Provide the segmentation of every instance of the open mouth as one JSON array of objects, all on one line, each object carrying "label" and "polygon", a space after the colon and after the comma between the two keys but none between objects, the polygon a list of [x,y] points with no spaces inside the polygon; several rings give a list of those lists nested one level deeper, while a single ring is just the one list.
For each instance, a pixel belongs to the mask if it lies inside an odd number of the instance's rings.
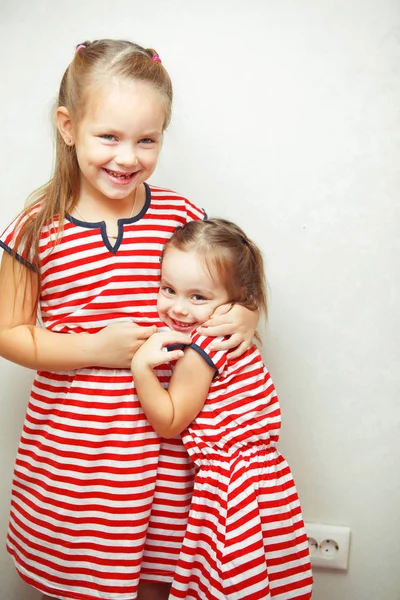
[{"label": "open mouth", "polygon": [[191,332],[196,326],[196,322],[193,322],[189,323],[176,320],[172,318],[171,319],[171,326],[175,331],[186,332]]},{"label": "open mouth", "polygon": [[127,173],[117,172],[104,168],[103,169],[113,181],[124,183],[129,183],[135,177],[136,173],[137,172],[133,172]]}]

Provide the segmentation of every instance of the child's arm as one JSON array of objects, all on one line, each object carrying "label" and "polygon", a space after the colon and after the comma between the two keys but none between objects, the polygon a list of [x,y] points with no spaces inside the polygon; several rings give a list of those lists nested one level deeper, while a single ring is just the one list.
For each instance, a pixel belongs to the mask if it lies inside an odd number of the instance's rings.
[{"label": "child's arm", "polygon": [[129,368],[133,354],[148,337],[156,331],[156,327],[139,327],[131,323],[118,323],[109,326],[95,334],[80,333],[71,335],[52,332],[40,327],[35,327],[36,317],[34,309],[38,283],[37,276],[35,272],[17,262],[8,254],[4,252],[0,270],[0,356],[25,367],[37,370],[72,370],[96,365],[111,368]]},{"label": "child's arm", "polygon": [[[193,420],[204,405],[215,370],[209,366],[201,355],[191,348],[166,352],[163,348],[170,344],[182,343],[189,344],[191,340],[182,334],[176,332],[156,333],[148,339],[136,353],[132,361],[132,371],[137,393],[144,412],[150,423],[159,435],[166,438],[174,437],[183,431]],[[153,368],[168,361],[179,359],[174,369],[168,389],[163,388],[154,372]]]},{"label": "child's arm", "polygon": [[230,358],[236,358],[240,356],[252,345],[260,315],[258,310],[251,310],[239,304],[228,304],[220,306],[216,309],[210,319],[203,324],[199,331],[202,335],[214,337],[218,336],[229,337],[225,340],[214,344],[211,348],[217,350],[232,350],[229,354]]}]

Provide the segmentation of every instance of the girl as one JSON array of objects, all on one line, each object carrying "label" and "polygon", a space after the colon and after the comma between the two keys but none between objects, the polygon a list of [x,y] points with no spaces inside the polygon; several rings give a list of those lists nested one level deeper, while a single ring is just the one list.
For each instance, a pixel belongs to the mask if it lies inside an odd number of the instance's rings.
[{"label": "girl", "polygon": [[[156,309],[162,247],[177,226],[204,216],[204,212],[174,192],[147,185],[146,181],[155,169],[171,113],[172,83],[156,52],[126,41],[101,40],[80,45],[62,79],[56,109],[57,136],[55,172],[49,183],[35,193],[29,206],[6,230],[0,238],[4,251],[0,275],[0,355],[21,365],[37,370],[16,460],[7,547],[22,578],[50,598],[82,600],[135,600],[141,571],[143,581],[164,583],[142,586],[140,598],[166,598],[184,533],[193,480],[192,468],[180,438],[163,442],[147,421],[134,393],[129,365],[135,352],[160,324]],[[237,307],[213,320],[210,335],[229,335],[239,326],[240,335],[232,335],[227,345],[240,355],[247,347],[256,327],[257,313]],[[36,326],[36,309],[39,305],[42,324]],[[164,368],[157,373],[165,381],[168,373]]]},{"label": "girl", "polygon": [[[304,528],[297,492],[288,464],[276,449],[280,425],[280,410],[273,382],[255,344],[239,358],[231,358],[225,351],[212,349],[212,339],[199,327],[218,306],[231,302],[266,311],[266,298],[263,262],[260,252],[239,227],[227,221],[216,220],[189,222],[176,230],[164,249],[158,307],[160,319],[173,331],[151,335],[132,359],[132,370],[139,399],[146,415],[157,432],[165,438],[180,433],[197,470],[188,525],[169,599],[224,600],[269,600],[310,599],[312,580],[307,537]],[[168,388],[164,389],[152,369],[168,360],[177,360]],[[167,344],[187,344],[186,349],[166,349]]]}]

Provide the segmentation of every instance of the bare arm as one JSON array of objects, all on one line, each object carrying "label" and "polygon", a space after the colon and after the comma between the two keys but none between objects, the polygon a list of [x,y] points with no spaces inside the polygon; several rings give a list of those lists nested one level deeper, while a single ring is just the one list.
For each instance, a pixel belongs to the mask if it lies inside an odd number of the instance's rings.
[{"label": "bare arm", "polygon": [[[143,409],[150,423],[159,435],[166,438],[173,437],[179,434],[190,424],[200,411],[204,404],[215,372],[197,352],[191,348],[186,348],[184,352],[177,350],[166,352],[161,349],[167,345],[175,343],[190,343],[189,339],[182,334],[173,332],[155,334],[149,338],[136,353],[132,361],[132,369],[136,390]],[[175,367],[168,389],[163,388],[154,372],[153,368],[170,360],[179,359]]]},{"label": "bare arm", "polygon": [[203,324],[199,331],[202,335],[214,337],[219,336],[228,337],[223,341],[217,342],[211,347],[216,350],[230,350],[229,357],[236,358],[240,356],[252,345],[260,315],[259,310],[251,310],[239,304],[232,305],[222,305],[216,309],[210,319]]},{"label": "bare arm", "polygon": [[118,323],[107,327],[95,334],[80,333],[71,335],[52,332],[35,325],[36,319],[34,309],[38,283],[37,274],[21,264],[8,254],[4,252],[0,269],[0,356],[27,368],[47,370],[72,370],[96,365],[112,368],[129,368],[132,357],[137,348],[155,331],[155,327],[138,327],[132,323]]}]

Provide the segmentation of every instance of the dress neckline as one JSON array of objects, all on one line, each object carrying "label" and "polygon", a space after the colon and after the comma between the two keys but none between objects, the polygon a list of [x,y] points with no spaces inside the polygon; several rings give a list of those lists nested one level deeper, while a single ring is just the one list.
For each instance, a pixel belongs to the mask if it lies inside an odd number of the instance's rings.
[{"label": "dress neckline", "polygon": [[139,213],[130,217],[118,219],[117,222],[118,234],[113,245],[107,235],[107,230],[105,221],[91,222],[81,220],[68,213],[66,215],[66,219],[79,227],[87,229],[99,229],[104,244],[109,251],[115,254],[118,250],[123,240],[124,232],[124,225],[133,223],[140,220],[146,213],[150,205],[151,199],[151,191],[149,185],[144,181],[145,191],[145,201],[143,206]]}]

